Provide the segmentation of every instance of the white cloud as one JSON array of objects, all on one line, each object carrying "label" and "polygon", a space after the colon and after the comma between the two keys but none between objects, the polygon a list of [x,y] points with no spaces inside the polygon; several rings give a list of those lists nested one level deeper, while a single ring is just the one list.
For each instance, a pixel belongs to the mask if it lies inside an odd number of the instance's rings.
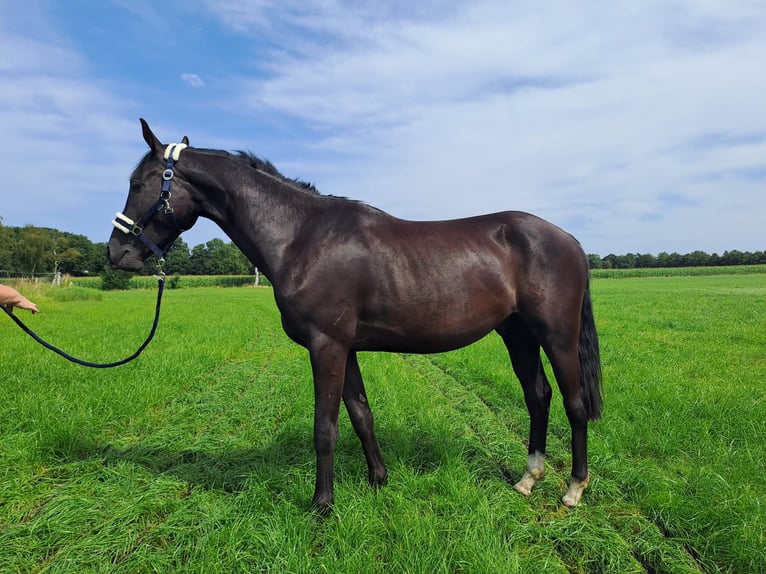
[{"label": "white cloud", "polygon": [[180,75],[184,83],[193,88],[200,88],[206,85],[203,79],[199,75],[195,74],[188,73],[184,73]]},{"label": "white cloud", "polygon": [[[641,250],[665,240],[670,249],[760,248],[752,212],[766,215],[764,189],[746,173],[766,169],[766,119],[761,102],[766,100],[766,36],[766,11],[750,2],[645,2],[638,4],[568,3],[528,4],[490,1],[462,4],[431,19],[403,11],[395,18],[379,19],[355,3],[327,2],[317,4],[310,18],[300,18],[289,9],[283,20],[309,33],[307,43],[318,37],[310,51],[290,44],[272,55],[268,76],[251,79],[247,101],[259,113],[281,113],[301,119],[317,133],[316,149],[338,153],[337,170],[317,164],[331,193],[358,197],[407,217],[449,217],[510,208],[530,209],[565,226],[570,224],[592,250]],[[250,3],[230,0],[224,4],[259,35],[270,30],[264,2],[249,11]],[[747,147],[726,145],[701,149],[696,143],[711,135],[755,134]],[[714,184],[698,182],[702,174],[729,174]],[[668,194],[677,194],[689,202],[667,203]]]}]

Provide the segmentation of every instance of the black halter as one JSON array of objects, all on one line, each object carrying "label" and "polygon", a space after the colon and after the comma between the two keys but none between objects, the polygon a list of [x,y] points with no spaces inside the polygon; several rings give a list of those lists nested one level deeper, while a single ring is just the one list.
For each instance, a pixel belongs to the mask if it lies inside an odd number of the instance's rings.
[{"label": "black halter", "polygon": [[169,202],[171,197],[170,188],[174,173],[173,169],[175,161],[179,159],[181,151],[186,148],[187,144],[169,144],[166,149],[164,155],[167,163],[162,175],[162,185],[160,195],[153,205],[148,209],[140,219],[136,222],[120,212],[116,213],[116,217],[112,222],[113,226],[127,234],[132,234],[141,240],[157,257],[162,263],[173,242],[172,241],[162,249],[144,233],[144,227],[161,209],[165,216],[171,220],[180,233],[185,231],[178,223]]}]

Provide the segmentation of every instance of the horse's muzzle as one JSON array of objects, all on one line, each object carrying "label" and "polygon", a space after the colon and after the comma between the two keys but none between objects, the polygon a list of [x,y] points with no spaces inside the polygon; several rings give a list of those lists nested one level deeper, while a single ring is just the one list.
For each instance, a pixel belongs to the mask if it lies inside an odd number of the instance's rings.
[{"label": "horse's muzzle", "polygon": [[141,250],[127,243],[123,243],[119,238],[112,237],[107,244],[107,258],[111,266],[115,268],[127,271],[140,271],[144,265],[144,261],[142,257]]}]

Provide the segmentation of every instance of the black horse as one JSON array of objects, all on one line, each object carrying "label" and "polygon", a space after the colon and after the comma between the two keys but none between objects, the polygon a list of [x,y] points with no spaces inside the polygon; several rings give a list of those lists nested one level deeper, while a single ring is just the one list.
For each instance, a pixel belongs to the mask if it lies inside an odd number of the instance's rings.
[{"label": "black horse", "polygon": [[143,136],[150,149],[133,173],[125,211],[119,214],[107,248],[111,265],[127,270],[139,270],[152,253],[162,256],[173,241],[201,216],[213,220],[271,281],[285,332],[292,340],[308,349],[313,373],[315,402],[314,427],[317,473],[313,505],[324,513],[333,504],[333,459],[341,397],[362,444],[372,485],[384,485],[388,476],[373,429],[373,420],[357,359],[357,351],[433,353],[451,350],[473,343],[494,330],[502,337],[523,390],[531,421],[526,472],[514,488],[528,496],[535,481],[543,477],[551,391],[541,363],[540,347],[550,360],[571,427],[572,475],[563,503],[576,506],[588,482],[587,423],[600,417],[602,404],[600,357],[590,298],[588,261],[577,240],[557,227],[531,214],[511,211],[448,221],[415,222],[398,219],[366,204],[344,198],[320,195],[312,186],[283,176],[270,164],[248,154],[187,147],[187,137],[182,144],[162,145],[142,118]]}]

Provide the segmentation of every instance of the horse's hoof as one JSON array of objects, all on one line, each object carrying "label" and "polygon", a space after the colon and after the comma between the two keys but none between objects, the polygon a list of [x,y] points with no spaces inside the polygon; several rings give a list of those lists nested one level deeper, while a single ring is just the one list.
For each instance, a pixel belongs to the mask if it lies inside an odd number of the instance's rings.
[{"label": "horse's hoof", "polygon": [[587,476],[582,482],[574,477],[571,477],[569,487],[567,493],[563,496],[562,501],[567,507],[573,507],[578,504],[584,491],[589,483],[589,476]]},{"label": "horse's hoof", "polygon": [[321,517],[325,517],[331,514],[333,510],[333,500],[326,501],[318,500],[314,499],[312,503],[312,510]]},{"label": "horse's hoof", "polygon": [[388,479],[387,470],[384,468],[381,470],[369,473],[368,477],[368,481],[370,485],[374,488],[378,488],[387,485]]},{"label": "horse's hoof", "polygon": [[533,487],[537,480],[543,479],[545,475],[545,455],[540,452],[530,453],[528,457],[525,473],[520,481],[514,485],[514,488],[523,495],[529,496]]},{"label": "horse's hoof", "polygon": [[525,496],[529,496],[536,481],[530,474],[529,472],[525,472],[521,480],[514,485],[514,489],[520,493]]}]

